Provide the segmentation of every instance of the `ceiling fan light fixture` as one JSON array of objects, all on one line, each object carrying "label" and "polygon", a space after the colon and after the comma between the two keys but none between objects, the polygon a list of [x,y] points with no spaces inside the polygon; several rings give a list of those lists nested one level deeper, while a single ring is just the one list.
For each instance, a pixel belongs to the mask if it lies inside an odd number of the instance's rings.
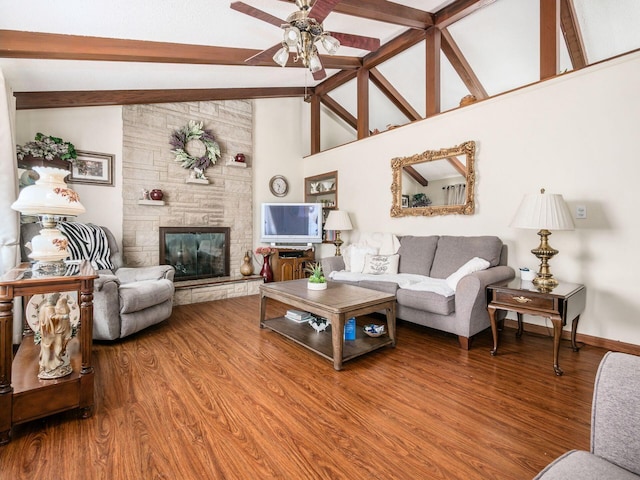
[{"label": "ceiling fan light fixture", "polygon": [[293,26],[289,26],[284,29],[284,42],[290,47],[295,47],[300,40],[300,31],[297,27]]},{"label": "ceiling fan light fixture", "polygon": [[281,66],[281,67],[285,67],[288,61],[289,57],[289,48],[287,44],[283,42],[282,48],[281,48],[277,51],[273,57],[274,62]]},{"label": "ceiling fan light fixture", "polygon": [[321,37],[321,42],[323,46],[329,55],[335,55],[340,47],[341,45],[338,39],[328,34],[323,34]]},{"label": "ceiling fan light fixture", "polygon": [[314,73],[319,71],[323,68],[319,57],[316,50],[314,49],[309,58],[309,68],[312,73]]}]

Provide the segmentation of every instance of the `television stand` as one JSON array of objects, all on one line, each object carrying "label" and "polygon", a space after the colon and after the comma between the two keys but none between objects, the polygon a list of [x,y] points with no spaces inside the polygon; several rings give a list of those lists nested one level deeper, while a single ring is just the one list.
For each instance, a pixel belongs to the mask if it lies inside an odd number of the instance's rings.
[{"label": "television stand", "polygon": [[280,251],[280,254],[279,252],[281,258],[300,258],[304,256],[305,252],[301,250],[296,250],[294,251]]},{"label": "television stand", "polygon": [[271,264],[274,276],[274,281],[285,281],[306,278],[305,270],[308,264],[315,262],[315,255],[313,247],[308,247],[307,249],[293,248],[277,248],[271,259]]}]

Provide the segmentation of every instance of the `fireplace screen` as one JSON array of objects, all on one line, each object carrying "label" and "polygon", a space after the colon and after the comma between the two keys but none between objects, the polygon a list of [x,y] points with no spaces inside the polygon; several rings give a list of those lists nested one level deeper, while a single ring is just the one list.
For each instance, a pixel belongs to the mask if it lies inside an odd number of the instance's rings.
[{"label": "fireplace screen", "polygon": [[175,268],[175,280],[181,280],[200,279],[205,278],[229,276],[229,227],[160,227],[160,263],[171,265]]}]

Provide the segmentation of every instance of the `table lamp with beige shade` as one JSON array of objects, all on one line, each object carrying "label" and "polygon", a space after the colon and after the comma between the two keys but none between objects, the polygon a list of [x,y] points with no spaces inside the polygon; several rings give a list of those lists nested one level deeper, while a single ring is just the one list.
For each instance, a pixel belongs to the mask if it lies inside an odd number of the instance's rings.
[{"label": "table lamp with beige shade", "polygon": [[545,193],[545,189],[541,189],[540,193],[525,195],[510,225],[515,228],[537,229],[540,237],[540,245],[531,251],[541,262],[537,275],[533,282],[536,287],[544,291],[550,291],[557,286],[558,282],[551,273],[549,265],[549,260],[560,252],[549,245],[548,238],[551,234],[550,230],[574,230],[574,224],[569,210],[561,194],[551,194]]},{"label": "table lamp with beige shade", "polygon": [[346,211],[336,210],[332,210],[329,214],[323,228],[330,231],[335,231],[336,237],[333,242],[336,247],[335,256],[341,256],[340,246],[344,243],[341,238],[341,231],[349,231],[353,229],[348,213]]}]

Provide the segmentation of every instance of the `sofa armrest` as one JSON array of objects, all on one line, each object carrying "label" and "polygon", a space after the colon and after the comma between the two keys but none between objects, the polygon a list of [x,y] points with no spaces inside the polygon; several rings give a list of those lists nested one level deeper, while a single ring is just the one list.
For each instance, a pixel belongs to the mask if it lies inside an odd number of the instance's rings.
[{"label": "sofa armrest", "polygon": [[592,453],[640,476],[640,394],[640,357],[616,352],[608,352],[601,361],[596,377],[593,397],[591,431],[591,449]]},{"label": "sofa armrest", "polygon": [[476,298],[480,292],[484,298],[486,286],[495,283],[505,282],[509,281],[515,277],[515,272],[511,267],[505,266],[497,266],[488,269],[472,273],[462,278],[459,282],[456,289],[456,298],[461,297],[461,299],[468,298]]},{"label": "sofa armrest", "polygon": [[120,285],[120,281],[116,275],[110,274],[100,274],[94,281],[94,291],[101,291],[110,283],[115,283],[116,287]]},{"label": "sofa armrest", "polygon": [[345,269],[345,265],[344,260],[342,256],[334,256],[332,257],[327,257],[320,260],[324,274],[327,276],[333,271],[341,271]]},{"label": "sofa armrest", "polygon": [[469,318],[468,326],[469,330],[466,336],[470,336],[480,331],[490,324],[487,309],[486,286],[494,283],[507,282],[515,277],[515,272],[511,267],[505,266],[497,266],[485,270],[472,273],[462,278],[457,285],[455,297],[455,308],[456,316],[460,318]]},{"label": "sofa armrest", "polygon": [[148,266],[132,268],[123,267],[116,270],[115,275],[117,276],[121,283],[128,283],[140,281],[167,279],[173,281],[175,271],[174,267],[167,265],[157,265],[155,266]]}]

